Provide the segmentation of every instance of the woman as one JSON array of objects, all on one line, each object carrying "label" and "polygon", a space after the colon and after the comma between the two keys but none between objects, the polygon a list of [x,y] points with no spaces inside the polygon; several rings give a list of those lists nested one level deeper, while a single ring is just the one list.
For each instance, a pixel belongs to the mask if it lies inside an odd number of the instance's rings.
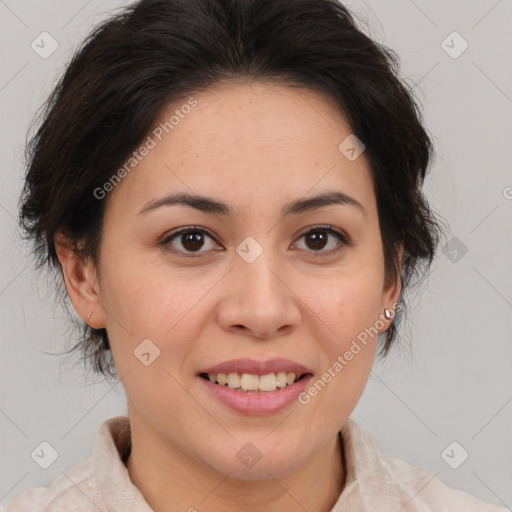
[{"label": "woman", "polygon": [[360,32],[345,7],[331,0],[143,0],[99,26],[77,53],[51,97],[43,123],[28,149],[30,157],[20,216],[40,262],[60,271],[65,291],[85,325],[79,348],[96,371],[121,378],[128,400],[128,415],[110,419],[100,427],[93,455],[44,488],[30,489],[13,500],[6,510],[257,511],[500,511],[464,492],[449,488],[429,473],[381,452],[371,437],[349,418],[365,387],[379,343],[381,356],[385,356],[395,341],[406,291],[433,261],[441,229],[421,190],[433,150],[413,97],[397,77],[394,54]]}]

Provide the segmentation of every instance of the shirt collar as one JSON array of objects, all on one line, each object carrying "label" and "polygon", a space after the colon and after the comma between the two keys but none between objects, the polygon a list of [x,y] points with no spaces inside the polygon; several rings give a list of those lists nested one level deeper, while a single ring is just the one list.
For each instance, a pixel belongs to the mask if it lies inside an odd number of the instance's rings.
[{"label": "shirt collar", "polygon": [[142,512],[153,512],[138,489],[132,482],[124,462],[127,458],[131,449],[131,436],[129,416],[117,416],[106,421],[102,424],[97,435],[93,453],[94,465],[94,472],[97,477],[97,482],[108,510],[122,510]]},{"label": "shirt collar", "polygon": [[[106,421],[102,424],[97,435],[93,454],[95,476],[106,504],[110,508],[120,510],[131,510],[139,512],[153,512],[138,489],[131,481],[125,462],[131,450],[131,436],[130,425],[128,416],[117,416]],[[374,439],[360,428],[350,417],[344,425],[339,433],[346,473],[343,491],[331,512],[335,512],[342,509],[347,500],[360,492],[360,486],[380,472],[380,451]]]},{"label": "shirt collar", "polygon": [[381,451],[373,437],[360,428],[354,420],[348,418],[340,432],[339,432],[346,472],[345,479],[345,484],[339,498],[331,512],[335,512],[345,510],[344,505],[361,494],[361,488],[367,489],[371,488],[375,475],[379,475],[382,471]]}]

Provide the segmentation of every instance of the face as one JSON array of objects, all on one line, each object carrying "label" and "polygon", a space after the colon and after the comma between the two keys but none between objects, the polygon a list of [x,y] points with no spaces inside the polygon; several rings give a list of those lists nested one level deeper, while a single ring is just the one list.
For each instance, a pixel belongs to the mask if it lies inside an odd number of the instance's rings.
[{"label": "face", "polygon": [[[332,441],[354,408],[366,384],[373,361],[378,333],[387,329],[390,321],[383,319],[383,309],[392,307],[400,290],[385,287],[384,262],[374,188],[364,152],[355,161],[337,148],[352,132],[332,100],[315,92],[268,83],[235,82],[218,85],[166,108],[146,141],[146,155],[107,195],[94,310],[95,327],[106,326],[115,363],[128,398],[129,413],[154,432],[160,440],[194,460],[225,474],[247,479],[286,474],[302,464]],[[208,369],[213,380],[223,380],[219,373],[231,374],[229,384],[239,385],[238,373],[245,387],[268,386],[276,391],[235,391],[209,381]],[[194,206],[164,199],[176,193],[203,196],[217,203],[199,202]],[[250,441],[263,457],[253,466],[241,462]],[[306,202],[323,193],[346,201]],[[283,388],[283,372],[304,377]],[[161,129],[174,113],[172,128]]]}]

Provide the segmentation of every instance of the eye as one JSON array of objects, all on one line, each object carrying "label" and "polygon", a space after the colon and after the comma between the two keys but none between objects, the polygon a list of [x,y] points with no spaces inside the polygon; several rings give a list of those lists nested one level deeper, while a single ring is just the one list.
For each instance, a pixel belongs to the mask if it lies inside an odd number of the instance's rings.
[{"label": "eye", "polygon": [[[306,245],[306,250],[316,253],[320,252],[322,256],[325,253],[330,254],[335,252],[342,247],[350,244],[346,236],[342,233],[330,226],[316,226],[301,235],[300,240],[304,238]],[[338,243],[331,243],[331,249],[322,250],[329,245],[329,238],[334,238],[329,235],[333,235],[338,239]]]},{"label": "eye", "polygon": [[200,251],[204,246],[207,239],[214,241],[213,237],[205,230],[201,228],[193,226],[188,226],[190,227],[181,228],[173,232],[162,241],[163,246],[169,247],[174,252],[184,253],[185,256],[192,257],[191,254],[196,253],[209,252],[207,251],[216,245],[214,244],[209,248],[207,247],[206,251]]},{"label": "eye", "polygon": [[[216,245],[214,238],[204,229],[196,226],[187,226],[189,227],[180,228],[166,236],[162,242],[163,245],[176,253],[180,253],[186,257],[194,257],[194,253],[200,254],[214,249]],[[344,234],[330,226],[317,226],[302,234],[299,239],[300,240],[304,238],[306,243],[306,250],[315,253],[322,253],[317,256],[334,253],[342,247],[350,245],[350,243]],[[323,250],[330,242],[333,234],[338,240],[330,250]],[[209,238],[212,242],[209,248],[206,242]],[[201,250],[206,246],[206,250]]]}]

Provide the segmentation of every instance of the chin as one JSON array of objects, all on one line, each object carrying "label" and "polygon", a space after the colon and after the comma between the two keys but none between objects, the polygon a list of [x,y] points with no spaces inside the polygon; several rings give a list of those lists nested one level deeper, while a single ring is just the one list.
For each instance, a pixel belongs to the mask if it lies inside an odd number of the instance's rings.
[{"label": "chin", "polygon": [[245,434],[240,437],[236,436],[234,441],[227,447],[222,445],[216,453],[211,453],[211,458],[207,460],[203,458],[203,462],[216,471],[235,479],[246,480],[263,480],[275,477],[281,477],[293,471],[304,462],[301,457],[306,457],[299,447],[273,442],[265,442],[263,436],[261,442],[256,441],[252,442]]},{"label": "chin", "polygon": [[278,478],[286,475],[294,471],[300,463],[298,460],[291,455],[285,459],[281,457],[277,458],[274,455],[272,458],[263,456],[259,460],[252,465],[246,465],[236,458],[220,462],[220,467],[214,468],[220,472],[227,475],[232,479],[237,479],[245,481],[267,480],[271,478]]}]

